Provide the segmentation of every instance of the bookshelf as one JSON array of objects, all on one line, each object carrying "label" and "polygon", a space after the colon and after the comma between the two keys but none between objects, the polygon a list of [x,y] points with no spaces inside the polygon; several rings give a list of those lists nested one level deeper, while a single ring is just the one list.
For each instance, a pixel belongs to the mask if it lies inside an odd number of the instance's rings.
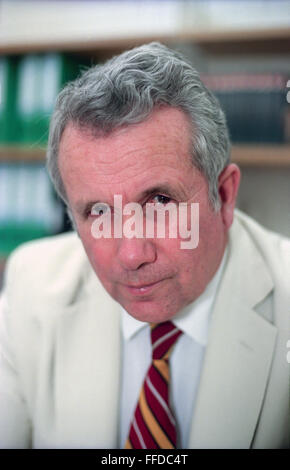
[{"label": "bookshelf", "polygon": [[[24,41],[20,42],[1,42],[0,47],[0,55],[14,55],[38,52],[47,52],[56,51],[69,52],[99,60],[103,60],[126,49],[148,42],[156,40],[172,46],[182,43],[192,44],[201,48],[205,53],[217,56],[236,55],[243,56],[257,53],[286,54],[290,52],[290,28],[282,28],[239,30],[198,30],[193,32],[188,30],[178,34],[155,36],[124,37],[109,39],[103,39],[98,37],[82,41],[57,41],[43,42],[39,41],[36,43]],[[232,151],[232,160],[241,165],[257,167],[261,166],[274,167],[290,167],[290,145],[248,145],[234,145]],[[46,150],[39,148],[12,146],[0,146],[0,161],[43,161]]]},{"label": "bookshelf", "polygon": [[[286,167],[290,168],[290,145],[253,145],[241,144],[241,145],[232,145],[232,161],[242,166],[255,167],[263,166],[266,167]],[[0,161],[6,161],[17,162],[21,161],[32,162],[43,162],[45,159],[45,148],[35,148],[16,146],[7,146],[3,147],[0,147]]]}]

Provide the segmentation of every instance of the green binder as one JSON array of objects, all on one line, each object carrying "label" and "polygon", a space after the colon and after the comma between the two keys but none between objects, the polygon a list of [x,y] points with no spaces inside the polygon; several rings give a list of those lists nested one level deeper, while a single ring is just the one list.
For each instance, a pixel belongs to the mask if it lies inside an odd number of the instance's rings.
[{"label": "green binder", "polygon": [[49,122],[58,92],[67,81],[72,80],[78,75],[80,69],[79,60],[73,56],[67,54],[55,53],[41,54],[34,54],[27,55],[22,58],[19,65],[19,82],[18,107],[21,118],[22,135],[21,142],[25,144],[32,144],[38,146],[43,146],[47,142]]},{"label": "green binder", "polygon": [[7,56],[0,57],[0,145],[13,144],[19,141],[20,135],[20,120],[17,111],[17,101],[18,79],[18,68],[19,58],[15,56],[7,57]]}]

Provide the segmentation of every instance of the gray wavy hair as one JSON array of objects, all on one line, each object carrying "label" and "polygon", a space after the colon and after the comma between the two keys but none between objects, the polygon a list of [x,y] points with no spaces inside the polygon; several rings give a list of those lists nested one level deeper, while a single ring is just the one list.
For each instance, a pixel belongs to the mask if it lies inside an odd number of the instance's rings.
[{"label": "gray wavy hair", "polygon": [[81,128],[92,130],[97,135],[106,135],[121,126],[139,123],[145,120],[156,107],[165,105],[178,108],[187,114],[192,122],[191,155],[193,165],[201,171],[208,181],[209,200],[215,210],[219,210],[218,178],[220,173],[229,162],[230,142],[225,116],[217,100],[201,81],[198,73],[182,55],[157,42],[152,42],[125,52],[109,60],[104,64],[94,66],[86,71],[76,80],[67,84],[59,94],[51,120],[47,151],[47,168],[56,191],[68,206],[65,188],[58,168],[58,156],[59,144],[64,130],[68,123],[72,122]]}]

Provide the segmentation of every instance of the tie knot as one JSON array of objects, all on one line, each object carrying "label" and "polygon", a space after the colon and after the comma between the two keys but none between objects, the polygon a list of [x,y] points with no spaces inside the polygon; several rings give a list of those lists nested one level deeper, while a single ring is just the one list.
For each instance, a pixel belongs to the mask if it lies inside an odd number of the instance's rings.
[{"label": "tie knot", "polygon": [[156,324],[150,324],[151,331],[152,353],[153,360],[160,359],[168,359],[178,338],[182,333],[171,321],[165,321],[167,322]]}]

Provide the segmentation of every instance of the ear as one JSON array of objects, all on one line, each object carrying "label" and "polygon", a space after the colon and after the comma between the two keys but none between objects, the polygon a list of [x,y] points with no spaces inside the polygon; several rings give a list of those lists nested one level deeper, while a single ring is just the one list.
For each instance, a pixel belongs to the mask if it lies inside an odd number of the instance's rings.
[{"label": "ear", "polygon": [[219,177],[218,187],[221,204],[221,210],[220,208],[223,223],[226,229],[229,229],[233,221],[234,211],[240,180],[241,173],[239,167],[235,164],[232,163],[224,168]]}]

